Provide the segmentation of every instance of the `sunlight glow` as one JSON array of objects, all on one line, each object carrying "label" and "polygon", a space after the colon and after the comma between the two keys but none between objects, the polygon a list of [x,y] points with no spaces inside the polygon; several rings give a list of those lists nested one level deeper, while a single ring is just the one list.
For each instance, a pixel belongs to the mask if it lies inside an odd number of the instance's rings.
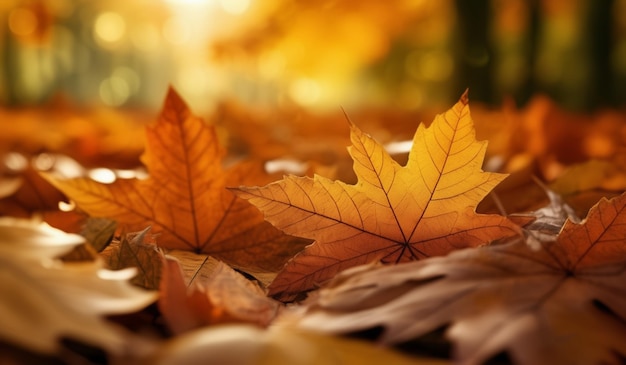
[{"label": "sunlight glow", "polygon": [[176,45],[180,45],[185,43],[191,38],[192,32],[189,24],[184,22],[178,18],[172,17],[165,23],[162,30],[164,38],[171,43]]},{"label": "sunlight glow", "polygon": [[384,146],[385,150],[390,154],[399,154],[406,153],[410,152],[411,148],[412,148],[413,142],[412,140],[405,140],[407,141],[391,142],[389,143]]},{"label": "sunlight glow", "polygon": [[221,7],[224,11],[233,15],[240,15],[246,12],[250,6],[251,0],[220,0],[219,2]]},{"label": "sunlight glow", "polygon": [[116,174],[118,178],[125,179],[131,179],[136,177],[137,175],[137,173],[135,171],[135,170],[119,169],[121,170],[116,170]]},{"label": "sunlight glow", "polygon": [[203,5],[203,4],[207,4],[215,1],[213,0],[166,0],[166,2],[167,2],[174,5],[196,4]]},{"label": "sunlight glow", "polygon": [[308,164],[296,160],[290,159],[274,159],[266,162],[264,167],[266,172],[270,174],[278,172],[282,172],[291,174],[300,175],[304,174],[308,168]]},{"label": "sunlight glow", "polygon": [[124,37],[126,30],[126,23],[124,19],[120,14],[113,12],[104,12],[99,15],[96,20],[94,26],[94,31],[97,39],[109,43],[116,43]]},{"label": "sunlight glow", "polygon": [[32,163],[33,167],[38,170],[42,171],[46,171],[51,170],[55,163],[55,159],[53,155],[46,153],[42,153],[37,156],[33,158]]},{"label": "sunlight glow", "polygon": [[8,21],[9,29],[15,34],[21,36],[27,36],[35,32],[37,25],[37,19],[35,15],[31,10],[23,8],[18,8],[10,12]]},{"label": "sunlight glow", "polygon": [[28,161],[25,156],[19,153],[15,152],[9,152],[4,158],[4,165],[10,170],[17,172],[26,169],[28,165]]},{"label": "sunlight glow", "polygon": [[151,52],[157,50],[161,41],[161,36],[158,28],[154,24],[146,23],[140,23],[134,24],[129,32],[131,41],[136,48],[146,52]]},{"label": "sunlight glow", "polygon": [[308,78],[301,78],[296,80],[292,83],[289,91],[292,98],[295,102],[301,105],[307,106],[308,105],[312,105],[319,101],[321,94],[321,89],[319,83],[312,79]]},{"label": "sunlight glow", "polygon": [[117,177],[114,171],[106,168],[96,168],[88,171],[88,176],[92,179],[103,184],[110,184],[116,181]]},{"label": "sunlight glow", "polygon": [[99,92],[100,97],[102,101],[106,104],[110,106],[119,106],[125,103],[130,96],[131,92],[131,88],[127,81],[123,78],[118,76],[113,76],[104,80],[100,83]]},{"label": "sunlight glow", "polygon": [[75,203],[72,201],[68,202],[60,201],[58,203],[58,207],[60,211],[64,212],[68,212],[73,211],[76,207]]}]

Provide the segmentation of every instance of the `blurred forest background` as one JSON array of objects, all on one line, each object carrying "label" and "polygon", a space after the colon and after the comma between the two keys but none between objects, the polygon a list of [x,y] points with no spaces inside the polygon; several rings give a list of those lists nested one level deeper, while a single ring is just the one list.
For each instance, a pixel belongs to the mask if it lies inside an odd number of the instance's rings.
[{"label": "blurred forest background", "polygon": [[588,111],[603,107],[621,107],[626,100],[626,0],[399,0],[387,1],[337,0],[305,1],[277,0],[3,0],[0,5],[0,101],[5,108],[40,105],[63,99],[77,105],[100,105],[154,110],[159,106],[168,84],[172,83],[199,113],[211,112],[220,100],[233,99],[245,105],[273,108],[291,104],[315,111],[379,106],[407,110],[450,105],[469,86],[471,99],[496,106],[511,98],[521,107],[536,94],[546,94],[565,109]]},{"label": "blurred forest background", "polygon": [[34,212],[57,211],[64,197],[38,175],[38,171],[54,171],[66,177],[87,176],[102,183],[147,175],[140,158],[144,150],[144,127],[156,119],[169,85],[173,85],[195,114],[216,126],[220,144],[227,152],[224,165],[243,158],[265,163],[266,171],[308,175],[317,174],[350,183],[356,181],[346,147],[351,144],[347,117],[385,146],[398,162],[405,163],[417,125],[448,109],[468,87],[477,139],[489,141],[484,169],[514,174],[496,191],[507,212],[534,210],[545,200],[545,193],[533,179],[544,181],[568,199],[580,192],[593,191],[578,202],[569,201],[582,216],[599,198],[626,190],[626,0],[237,0],[1,0],[0,11],[0,215],[29,216]]}]

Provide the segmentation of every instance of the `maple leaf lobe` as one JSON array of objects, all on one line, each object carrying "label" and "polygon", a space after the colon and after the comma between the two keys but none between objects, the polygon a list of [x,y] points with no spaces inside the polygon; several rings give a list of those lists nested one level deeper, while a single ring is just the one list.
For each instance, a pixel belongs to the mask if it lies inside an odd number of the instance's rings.
[{"label": "maple leaf lobe", "polygon": [[626,213],[626,193],[612,199],[603,198],[595,205],[590,210],[587,217],[582,223],[578,224],[568,219],[565,223],[557,239],[560,244],[547,246],[547,250],[553,252],[563,268],[572,272],[579,271],[586,268],[591,268],[606,265],[617,262],[622,262],[626,257]]}]

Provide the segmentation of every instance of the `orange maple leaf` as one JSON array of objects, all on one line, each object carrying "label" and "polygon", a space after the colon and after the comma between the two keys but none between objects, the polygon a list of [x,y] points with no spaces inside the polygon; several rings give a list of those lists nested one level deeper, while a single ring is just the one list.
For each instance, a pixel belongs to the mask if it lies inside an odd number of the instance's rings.
[{"label": "orange maple leaf", "polygon": [[354,268],[352,273],[338,276],[336,281],[323,290],[301,323],[303,327],[336,333],[345,333],[383,326],[385,330],[380,341],[389,344],[402,343],[445,326],[446,336],[455,346],[454,356],[457,363],[480,364],[499,353],[507,351],[513,363],[523,365],[620,363],[626,355],[626,194],[610,200],[604,198],[591,209],[582,225],[567,220],[558,236],[542,241],[537,249],[522,240],[470,250],[457,251],[445,257],[375,269],[364,267]]},{"label": "orange maple leaf", "polygon": [[466,92],[454,107],[444,114],[437,116],[429,129],[421,125],[417,128],[407,166],[401,166],[391,158],[382,146],[355,126],[351,125],[352,146],[348,149],[354,161],[354,170],[359,180],[355,186],[317,176],[313,178],[288,176],[282,180],[263,187],[241,187],[234,190],[240,197],[247,199],[263,211],[267,220],[287,233],[313,239],[315,243],[291,260],[270,286],[270,294],[291,300],[295,294],[313,288],[347,268],[380,259],[384,262],[400,262],[445,254],[456,249],[486,244],[493,240],[518,234],[520,228],[502,216],[476,214],[475,208],[485,195],[506,176],[499,174],[483,172],[481,166],[487,143],[476,141],[473,123],[469,113],[468,99]]},{"label": "orange maple leaf", "polygon": [[225,152],[218,142],[215,128],[206,124],[199,118],[193,115],[185,103],[174,90],[170,89],[166,98],[163,110],[156,124],[147,128],[147,147],[142,159],[150,174],[149,179],[117,179],[113,184],[102,184],[87,178],[65,179],[49,174],[42,175],[63,192],[88,214],[113,219],[125,226],[128,231],[139,231],[151,225],[153,233],[158,235],[157,242],[160,247],[206,253],[238,268],[271,271],[278,270],[292,255],[303,247],[304,241],[287,236],[266,222],[256,208],[226,190],[224,186],[269,179],[259,166],[248,163],[237,164],[226,171],[222,169],[222,158]]}]

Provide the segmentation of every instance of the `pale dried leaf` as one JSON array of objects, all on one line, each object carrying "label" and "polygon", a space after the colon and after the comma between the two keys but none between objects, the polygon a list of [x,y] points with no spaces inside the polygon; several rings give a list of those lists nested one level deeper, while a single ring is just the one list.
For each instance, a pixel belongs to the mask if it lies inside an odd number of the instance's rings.
[{"label": "pale dried leaf", "polygon": [[208,358],[214,364],[248,364],[265,365],[284,364],[297,365],[342,364],[377,365],[383,364],[406,365],[441,365],[450,364],[450,361],[419,357],[411,357],[367,342],[317,334],[283,326],[271,326],[267,331],[254,326],[238,324],[205,328],[179,336],[168,342],[149,358],[147,363],[157,365],[206,364]]},{"label": "pale dried leaf", "polygon": [[65,233],[45,225],[23,220],[0,218],[0,280],[3,284],[0,288],[0,316],[3,320],[0,330],[0,338],[11,343],[39,352],[50,353],[57,351],[61,337],[67,337],[119,353],[136,351],[137,339],[101,317],[105,315],[128,313],[142,309],[156,299],[155,293],[141,290],[130,285],[128,281],[134,274],[134,270],[112,271],[103,269],[99,262],[66,263],[53,259],[85,241],[81,236]]},{"label": "pale dried leaf", "polygon": [[103,218],[88,217],[80,233],[98,252],[102,251],[111,241],[113,238],[118,224],[114,221],[109,219]]}]

